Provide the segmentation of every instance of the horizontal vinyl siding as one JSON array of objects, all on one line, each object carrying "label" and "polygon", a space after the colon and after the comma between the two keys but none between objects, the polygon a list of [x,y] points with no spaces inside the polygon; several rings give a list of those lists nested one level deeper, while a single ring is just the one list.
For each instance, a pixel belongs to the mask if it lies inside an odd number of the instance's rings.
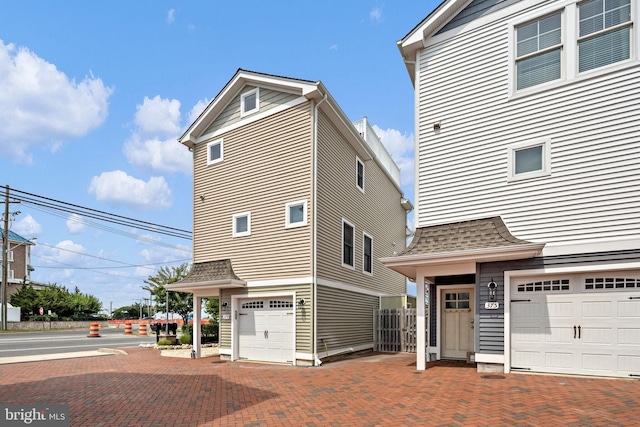
[{"label": "horizontal vinyl siding", "polygon": [[[305,277],[311,275],[311,169],[311,122],[308,104],[302,104],[216,137],[224,139],[224,161],[208,166],[206,160],[206,141],[196,145],[195,152],[194,193],[194,262],[199,262],[230,258],[236,274],[243,280],[263,280],[290,277]],[[307,226],[285,229],[285,203],[300,200],[309,200]],[[251,211],[251,236],[232,238],[232,215]]]},{"label": "horizontal vinyl siding", "polygon": [[[478,292],[479,348],[477,352],[491,354],[502,354],[504,350],[504,291],[505,287],[504,276],[505,271],[566,267],[578,264],[583,265],[593,265],[595,269],[606,270],[606,264],[617,264],[627,261],[640,259],[640,250],[632,250],[628,251],[581,254],[575,254],[568,256],[547,257],[505,262],[483,263],[478,266],[479,285],[477,287]],[[484,305],[489,299],[487,284],[492,280],[497,284],[497,300],[501,307],[497,310],[485,310]]]},{"label": "horizontal vinyl siding", "polygon": [[[400,204],[401,194],[374,160],[365,162],[365,190],[364,194],[355,185],[356,154],[324,114],[320,112],[318,130],[318,186],[317,199],[318,277],[329,280],[363,287],[376,292],[395,295],[405,294],[406,288],[406,281],[405,277],[383,266],[378,260],[401,252],[405,246],[405,212]],[[342,267],[342,218],[355,226],[354,252],[355,264],[353,269]],[[372,269],[373,275],[363,274],[363,231],[373,238]]]},{"label": "horizontal vinyl siding", "polygon": [[[416,157],[419,179],[417,227],[500,214],[512,233],[522,239],[544,242],[561,242],[640,237],[640,188],[637,184],[640,141],[640,65],[588,79],[571,82],[555,88],[509,99],[508,92],[509,67],[507,19],[452,36],[422,51],[420,58],[419,103],[419,149]],[[508,182],[508,146],[517,143],[550,139],[552,176],[527,180]],[[432,124],[441,121],[441,130],[435,133]]]},{"label": "horizontal vinyl siding", "polygon": [[[222,128],[233,125],[243,119],[240,114],[241,95],[256,88],[252,86],[246,86],[229,104],[216,118],[203,134],[208,134],[216,131]],[[263,88],[259,88],[259,112],[264,112],[281,105],[296,98],[297,96],[289,93],[281,92]]]},{"label": "horizontal vinyl siding", "polygon": [[326,357],[328,352],[344,348],[373,344],[373,310],[379,307],[379,298],[320,285],[317,289],[317,315],[318,321],[317,334],[317,351],[320,358]]},{"label": "horizontal vinyl siding", "polygon": [[[274,295],[280,292],[288,293],[295,292],[295,299],[294,303],[296,312],[296,322],[295,326],[296,336],[296,352],[312,354],[312,331],[313,327],[312,310],[313,305],[312,296],[312,284],[301,284],[292,286],[275,286],[267,288],[241,289],[226,289],[221,292],[220,303],[226,301],[231,308],[231,297],[234,295],[240,295],[247,298],[261,298],[266,292],[270,295]],[[220,322],[220,338],[221,348],[226,348],[231,349],[231,321],[224,323]],[[306,300],[304,306],[301,307],[296,303],[302,298]]]}]

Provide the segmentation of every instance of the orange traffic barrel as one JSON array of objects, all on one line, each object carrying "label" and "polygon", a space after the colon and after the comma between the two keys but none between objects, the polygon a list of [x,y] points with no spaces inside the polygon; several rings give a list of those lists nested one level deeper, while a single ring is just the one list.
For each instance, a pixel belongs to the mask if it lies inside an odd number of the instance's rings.
[{"label": "orange traffic barrel", "polygon": [[139,324],[139,336],[147,336],[147,324],[143,322]]},{"label": "orange traffic barrel", "polygon": [[126,322],[125,325],[125,329],[124,334],[127,335],[132,335],[132,323],[130,322]]},{"label": "orange traffic barrel", "polygon": [[99,323],[91,323],[90,326],[90,332],[88,336],[89,337],[100,337],[99,330]]}]

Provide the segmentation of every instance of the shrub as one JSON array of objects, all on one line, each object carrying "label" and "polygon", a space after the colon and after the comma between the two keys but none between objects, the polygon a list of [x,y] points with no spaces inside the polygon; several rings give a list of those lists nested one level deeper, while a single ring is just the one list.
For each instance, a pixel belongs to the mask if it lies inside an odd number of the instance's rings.
[{"label": "shrub", "polygon": [[171,345],[171,341],[167,339],[162,339],[158,341],[157,345],[162,346],[166,346]]},{"label": "shrub", "polygon": [[192,340],[191,336],[186,334],[184,334],[180,336],[179,340],[181,344],[191,344]]}]

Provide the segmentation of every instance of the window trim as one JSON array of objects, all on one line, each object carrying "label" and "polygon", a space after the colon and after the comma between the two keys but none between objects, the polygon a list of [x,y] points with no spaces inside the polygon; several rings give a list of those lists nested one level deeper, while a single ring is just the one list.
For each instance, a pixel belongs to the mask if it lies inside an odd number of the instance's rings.
[{"label": "window trim", "polygon": [[[207,165],[211,165],[222,162],[224,159],[224,142],[223,138],[221,138],[209,142],[206,147],[207,153]],[[220,144],[220,157],[216,159],[211,160],[211,146]]]},{"label": "window trim", "polygon": [[[362,273],[373,276],[373,237],[369,234],[363,231],[363,237],[362,241],[363,243],[363,247],[362,254],[363,252],[362,265]],[[370,260],[370,271],[367,271],[365,267],[366,266],[365,262],[366,258],[366,244],[365,244],[367,237],[370,241],[370,252],[369,256]]]},{"label": "window trim", "polygon": [[[243,237],[251,235],[251,211],[243,212],[232,215],[232,237]],[[247,231],[237,232],[236,225],[237,225],[236,220],[242,217],[247,217]]]},{"label": "window trim", "polygon": [[[350,222],[343,218],[342,217],[341,228],[341,232],[342,236],[341,243],[341,263],[343,267],[350,269],[355,270],[355,226]],[[352,233],[351,254],[352,264],[347,264],[344,262],[345,256],[344,258],[345,252],[345,224],[351,227]]]},{"label": "window trim", "polygon": [[[308,206],[308,202],[305,198],[304,200],[300,200],[291,202],[285,204],[285,228],[293,228],[307,226],[308,222],[307,216],[308,218],[307,210]],[[298,206],[303,205],[303,220],[299,222],[292,223],[290,215],[290,207]]]},{"label": "window trim", "polygon": [[[512,144],[507,147],[508,153],[508,182],[518,181],[547,176],[551,175],[551,139],[537,139],[535,140],[528,141]],[[516,152],[525,149],[533,148],[538,146],[542,146],[542,169],[534,171],[519,174],[515,175],[515,156]]]},{"label": "window trim", "polygon": [[[259,111],[259,87],[255,88],[241,94],[240,111],[240,116],[243,117],[253,114]],[[255,93],[256,99],[255,108],[249,110],[245,110],[245,99]]]},{"label": "window trim", "polygon": [[[355,179],[356,188],[357,187],[363,194],[365,191],[365,179],[366,171],[365,164],[357,155],[356,157]],[[360,186],[359,181],[360,176],[359,173],[359,165],[362,165],[362,186]]]}]

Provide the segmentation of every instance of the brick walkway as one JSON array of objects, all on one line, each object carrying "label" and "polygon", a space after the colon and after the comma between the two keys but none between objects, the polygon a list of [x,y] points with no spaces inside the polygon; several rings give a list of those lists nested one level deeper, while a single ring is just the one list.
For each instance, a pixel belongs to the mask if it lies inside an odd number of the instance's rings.
[{"label": "brick walkway", "polygon": [[375,355],[325,364],[317,368],[297,368],[277,365],[220,362],[217,358],[185,359],[161,357],[157,350],[141,348],[125,349],[130,354],[4,365],[0,365],[0,402],[7,404],[66,404],[70,406],[71,426],[335,426],[498,426],[640,426],[640,380],[603,379],[516,374],[485,376],[464,363],[437,364],[422,372],[416,372],[414,355]]}]

